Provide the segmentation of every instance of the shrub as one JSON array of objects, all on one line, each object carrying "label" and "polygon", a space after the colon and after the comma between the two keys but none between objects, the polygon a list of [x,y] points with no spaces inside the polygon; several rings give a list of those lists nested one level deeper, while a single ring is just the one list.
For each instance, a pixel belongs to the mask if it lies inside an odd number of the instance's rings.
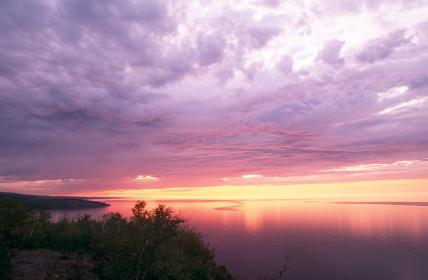
[{"label": "shrub", "polygon": [[93,220],[90,216],[85,215],[73,220],[64,219],[57,222],[49,222],[49,216],[44,212],[32,211],[20,203],[8,200],[0,203],[0,273],[4,276],[10,267],[11,249],[32,249],[41,248],[71,252],[82,252],[90,255],[95,263],[95,271],[101,279],[111,280],[122,279],[133,279],[137,280],[150,279],[154,280],[209,279],[217,280],[232,279],[224,267],[217,266],[214,260],[214,251],[205,244],[200,235],[186,227],[183,220],[175,214],[173,210],[164,205],[160,205],[152,210],[147,210],[145,201],[138,201],[132,210],[133,215],[129,220],[124,218],[118,213],[110,213],[106,215],[99,221]]}]

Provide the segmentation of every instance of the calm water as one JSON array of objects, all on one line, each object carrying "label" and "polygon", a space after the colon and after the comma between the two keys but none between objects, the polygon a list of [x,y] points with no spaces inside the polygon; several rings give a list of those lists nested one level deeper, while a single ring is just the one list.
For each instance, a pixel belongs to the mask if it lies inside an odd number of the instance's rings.
[{"label": "calm water", "polygon": [[[205,240],[216,248],[218,262],[227,266],[233,275],[247,279],[259,279],[263,277],[272,277],[272,279],[319,279],[344,280],[348,279],[387,280],[428,280],[428,206],[396,205],[340,204],[283,200],[281,201],[221,201],[201,202],[169,201],[164,203],[174,208],[190,225],[203,234]],[[80,213],[88,213],[95,217],[101,217],[104,213],[112,211],[119,212],[128,217],[134,201],[128,200],[109,200],[109,208],[80,211],[57,212],[53,213],[55,219],[62,216],[74,217]],[[285,278],[277,278],[280,270],[286,269]]]}]

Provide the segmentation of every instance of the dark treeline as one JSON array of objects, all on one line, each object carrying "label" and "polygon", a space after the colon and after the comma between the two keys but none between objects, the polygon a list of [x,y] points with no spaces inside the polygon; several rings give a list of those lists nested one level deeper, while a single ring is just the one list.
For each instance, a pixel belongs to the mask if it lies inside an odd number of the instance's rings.
[{"label": "dark treeline", "polygon": [[33,209],[77,209],[94,208],[105,207],[109,206],[109,204],[102,202],[87,200],[87,199],[68,197],[45,196],[31,195],[27,195],[15,193],[8,193],[0,192],[0,200],[9,198],[20,201],[24,203],[29,207]]},{"label": "dark treeline", "polygon": [[47,212],[31,209],[22,202],[12,199],[0,199],[0,279],[8,279],[11,267],[11,260],[15,252],[42,248],[56,251],[80,253],[89,255],[94,263],[94,273],[101,279],[134,279],[138,280],[147,279],[232,279],[224,267],[215,264],[213,250],[203,242],[200,235],[186,227],[184,223],[171,209],[161,205],[152,210],[147,210],[145,201],[138,201],[132,210],[132,215],[130,219],[125,219],[118,213],[108,213],[99,221],[92,219],[88,214],[72,220],[61,220],[57,222],[52,222]]}]

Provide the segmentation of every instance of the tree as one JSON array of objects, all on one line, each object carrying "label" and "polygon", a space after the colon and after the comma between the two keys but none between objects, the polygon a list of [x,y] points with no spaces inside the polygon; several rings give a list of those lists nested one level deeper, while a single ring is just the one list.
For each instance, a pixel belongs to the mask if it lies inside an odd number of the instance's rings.
[{"label": "tree", "polygon": [[64,219],[57,222],[50,222],[48,213],[28,209],[25,205],[12,200],[0,200],[0,275],[0,279],[6,275],[9,268],[12,250],[44,248],[54,250],[83,253],[90,256],[95,264],[95,271],[101,279],[112,280],[126,279],[139,280],[174,280],[197,279],[217,280],[232,279],[224,267],[217,266],[214,260],[214,251],[205,244],[200,235],[187,228],[184,224],[184,220],[177,216],[171,208],[161,205],[148,211],[146,202],[138,201],[132,209],[133,216],[128,220],[124,218],[118,213],[111,213],[104,215],[103,219],[99,221],[93,219],[88,215],[84,215],[73,220]]}]

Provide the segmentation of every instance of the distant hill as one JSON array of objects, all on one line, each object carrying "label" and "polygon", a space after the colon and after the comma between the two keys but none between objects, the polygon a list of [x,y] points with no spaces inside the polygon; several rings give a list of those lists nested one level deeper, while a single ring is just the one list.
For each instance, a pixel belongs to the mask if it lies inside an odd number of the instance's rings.
[{"label": "distant hill", "polygon": [[23,202],[31,208],[38,209],[72,209],[95,208],[106,207],[110,205],[109,204],[102,202],[88,200],[81,198],[74,197],[52,196],[46,196],[30,195],[14,193],[10,193],[0,192],[0,200],[8,198],[11,199],[15,199]]}]

